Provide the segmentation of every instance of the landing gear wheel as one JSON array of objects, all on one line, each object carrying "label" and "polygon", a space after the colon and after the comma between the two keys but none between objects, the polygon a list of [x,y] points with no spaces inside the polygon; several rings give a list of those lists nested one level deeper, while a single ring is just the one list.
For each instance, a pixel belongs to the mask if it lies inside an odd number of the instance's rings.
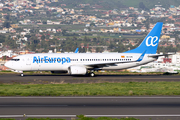
[{"label": "landing gear wheel", "polygon": [[22,78],[24,76],[22,72],[20,75]]},{"label": "landing gear wheel", "polygon": [[95,75],[92,71],[89,75],[92,77],[96,76]]}]

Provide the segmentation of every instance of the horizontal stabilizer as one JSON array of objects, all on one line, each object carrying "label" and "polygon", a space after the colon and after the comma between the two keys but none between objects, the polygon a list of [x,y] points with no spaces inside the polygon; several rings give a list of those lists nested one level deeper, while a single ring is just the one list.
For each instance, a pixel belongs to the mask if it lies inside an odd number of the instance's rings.
[{"label": "horizontal stabilizer", "polygon": [[148,55],[148,57],[154,57],[165,56],[174,55],[176,53],[171,53],[167,54],[156,54]]}]

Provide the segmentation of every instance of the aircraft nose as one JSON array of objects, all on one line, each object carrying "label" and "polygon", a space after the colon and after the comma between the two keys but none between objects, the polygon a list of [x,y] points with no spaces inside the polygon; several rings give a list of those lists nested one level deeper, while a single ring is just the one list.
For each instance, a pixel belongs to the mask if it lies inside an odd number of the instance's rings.
[{"label": "aircraft nose", "polygon": [[10,62],[6,62],[4,65],[9,68],[13,66],[10,65]]}]

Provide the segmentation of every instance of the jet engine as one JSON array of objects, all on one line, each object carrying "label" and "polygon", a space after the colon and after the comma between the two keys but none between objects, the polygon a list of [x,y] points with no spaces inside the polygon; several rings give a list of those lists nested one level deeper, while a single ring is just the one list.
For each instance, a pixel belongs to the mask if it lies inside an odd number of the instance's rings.
[{"label": "jet engine", "polygon": [[87,69],[83,66],[70,66],[69,69],[69,73],[72,75],[85,75],[87,73]]}]

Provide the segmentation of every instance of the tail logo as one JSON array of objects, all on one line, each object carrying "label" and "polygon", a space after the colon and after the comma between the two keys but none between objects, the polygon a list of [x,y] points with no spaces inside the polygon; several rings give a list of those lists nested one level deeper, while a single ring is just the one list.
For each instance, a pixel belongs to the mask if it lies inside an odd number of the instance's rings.
[{"label": "tail logo", "polygon": [[153,36],[149,36],[146,40],[146,46],[149,46],[147,47],[152,46],[153,46],[153,47],[157,45],[157,42],[155,45],[155,43],[158,39],[158,37],[157,36],[151,37]]}]

